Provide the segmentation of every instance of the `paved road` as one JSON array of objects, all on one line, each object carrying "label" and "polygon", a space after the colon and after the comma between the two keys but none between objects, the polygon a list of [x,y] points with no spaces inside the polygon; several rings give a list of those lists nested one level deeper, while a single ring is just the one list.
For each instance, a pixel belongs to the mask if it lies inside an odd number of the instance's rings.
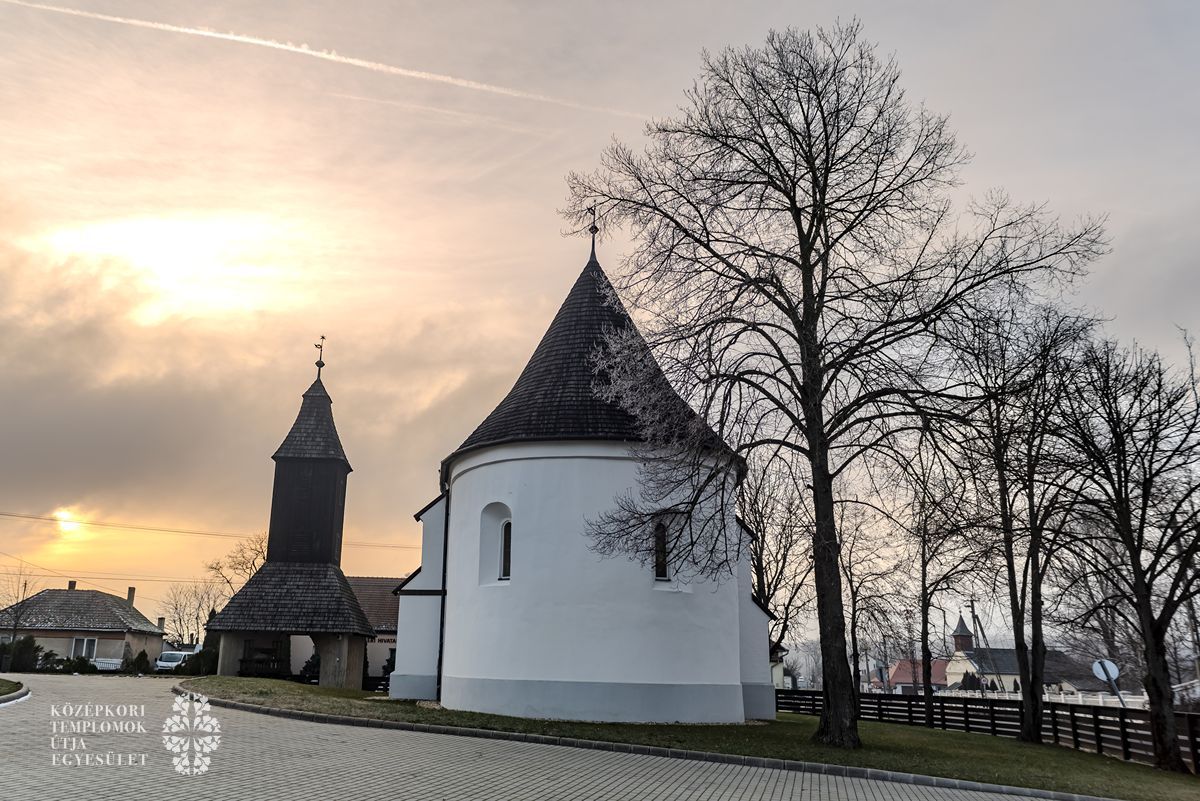
[{"label": "paved road", "polygon": [[[7,801],[56,801],[60,799],[184,801],[342,799],[493,799],[511,801],[518,799],[666,801],[673,798],[718,801],[801,799],[812,801],[1012,801],[1015,797],[792,772],[544,745],[313,723],[214,707],[222,738],[206,774],[178,776],[160,738],[163,722],[172,712],[171,680],[163,678],[21,675],[33,694],[24,701],[0,707],[0,799]],[[81,727],[98,733],[71,734]]]}]

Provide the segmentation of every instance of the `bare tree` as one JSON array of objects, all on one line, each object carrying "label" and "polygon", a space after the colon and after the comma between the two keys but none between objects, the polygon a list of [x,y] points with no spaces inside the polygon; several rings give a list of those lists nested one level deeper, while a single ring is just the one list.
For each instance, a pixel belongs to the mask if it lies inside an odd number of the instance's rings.
[{"label": "bare tree", "polygon": [[893,484],[904,504],[895,518],[907,544],[905,560],[913,567],[909,578],[919,620],[917,638],[920,648],[921,685],[924,704],[924,725],[934,727],[931,620],[934,611],[940,609],[941,598],[967,580],[980,565],[980,550],[977,538],[978,521],[969,478],[945,453],[945,448],[936,448],[931,435],[918,436],[909,460],[903,465],[901,480]]},{"label": "bare tree", "polygon": [[1071,544],[1089,554],[1091,571],[1103,574],[1103,596],[1091,612],[1107,611],[1120,617],[1139,634],[1145,665],[1145,682],[1156,766],[1166,770],[1187,771],[1178,743],[1169,666],[1168,636],[1177,612],[1200,592],[1200,577],[1193,568],[1200,545],[1200,401],[1194,368],[1183,376],[1171,370],[1157,354],[1136,348],[1125,349],[1111,341],[1099,341],[1086,348],[1080,370],[1066,393],[1062,437],[1072,447],[1074,460],[1085,468],[1080,477],[1080,506],[1092,522]]},{"label": "bare tree", "polygon": [[968,425],[959,428],[967,455],[966,464],[986,525],[980,528],[994,532],[1004,570],[1001,586],[1005,586],[1022,697],[1020,739],[1030,742],[1042,741],[1042,700],[1047,650],[1044,631],[1045,585],[1064,532],[1071,523],[1076,500],[1072,476],[1076,468],[1071,459],[1062,459],[1060,441],[1053,435],[1060,420],[1063,393],[1071,381],[1073,357],[1090,332],[1094,321],[1064,313],[1053,307],[1032,305],[1017,297],[1001,295],[993,309],[963,322],[954,337],[959,369],[981,399],[973,408]]},{"label": "bare tree", "polygon": [[225,587],[215,581],[173,584],[168,588],[158,608],[159,614],[165,618],[168,639],[182,643],[199,642],[203,640],[204,629],[210,612],[220,606],[226,598],[224,591]]},{"label": "bare tree", "polygon": [[761,605],[772,614],[770,650],[784,644],[808,599],[812,568],[811,551],[811,514],[803,494],[804,476],[780,449],[764,450],[748,459],[746,478],[741,482],[738,505],[740,518],[755,535],[749,545],[754,592]]},{"label": "bare tree", "polygon": [[[808,460],[814,518],[814,577],[822,653],[823,705],[815,741],[845,747],[859,746],[852,677],[848,661],[835,508],[839,476],[865,454],[889,448],[893,437],[955,396],[955,383],[930,356],[940,326],[994,283],[1049,271],[1073,274],[1103,249],[1100,227],[1095,221],[1064,231],[1041,207],[1018,208],[999,194],[973,206],[960,226],[946,196],[966,158],[943,118],[909,102],[899,85],[899,67],[879,56],[853,23],[811,33],[771,32],[764,47],[705,54],[703,71],[678,116],[648,124],[649,148],[642,156],[618,143],[606,150],[598,173],[569,176],[572,199],[567,215],[582,226],[595,206],[608,220],[631,227],[637,243],[620,286],[622,297],[643,317],[646,342],[607,362],[615,396],[635,411],[647,405],[642,351],[647,343],[670,382],[741,455],[763,446],[787,448]],[[649,535],[640,516],[629,514],[625,548],[644,552]],[[712,536],[695,538],[703,564],[709,552],[739,551],[710,547],[722,535],[737,535],[715,523]],[[712,460],[662,460],[663,467],[713,472]],[[718,487],[722,478],[685,482],[690,487]],[[643,502],[648,508],[663,501],[653,490]],[[612,520],[600,534],[620,537]]]},{"label": "bare tree", "polygon": [[840,506],[839,531],[841,541],[839,557],[845,596],[846,619],[849,633],[850,661],[856,698],[861,691],[864,630],[874,625],[876,629],[889,615],[896,601],[895,578],[900,566],[896,559],[898,550],[890,536],[891,532],[884,523],[868,514],[866,506],[855,503],[845,503]]},{"label": "bare tree", "polygon": [[267,548],[267,536],[265,532],[241,540],[222,558],[206,563],[206,569],[217,583],[222,587],[223,600],[230,598],[265,563]]},{"label": "bare tree", "polygon": [[22,561],[14,567],[6,568],[0,581],[0,608],[7,611],[2,624],[10,631],[10,646],[5,655],[4,663],[0,665],[0,670],[9,670],[16,651],[15,646],[19,630],[25,617],[25,601],[41,589],[41,583],[31,572],[27,564]]}]

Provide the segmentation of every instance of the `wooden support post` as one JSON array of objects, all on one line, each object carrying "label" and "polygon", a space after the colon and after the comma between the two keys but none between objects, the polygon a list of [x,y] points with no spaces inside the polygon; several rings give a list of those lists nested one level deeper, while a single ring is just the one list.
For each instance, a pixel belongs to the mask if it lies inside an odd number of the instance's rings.
[{"label": "wooden support post", "polygon": [[1051,729],[1053,741],[1057,746],[1059,743],[1059,735],[1057,715],[1057,708],[1054,702],[1050,701],[1048,707],[1051,718]]},{"label": "wooden support post", "polygon": [[993,699],[988,699],[988,706],[989,727],[991,736],[995,736],[997,732],[995,715],[996,711],[995,702]]},{"label": "wooden support post", "polygon": [[946,730],[946,714],[945,709],[946,703],[944,699],[937,699],[940,716],[940,724],[942,729]]},{"label": "wooden support post", "polygon": [[1097,754],[1103,754],[1103,750],[1102,733],[1099,716],[1099,707],[1093,706],[1091,712],[1095,742],[1095,749]]},{"label": "wooden support post", "polygon": [[1200,775],[1200,714],[1192,713],[1187,713],[1185,728],[1187,733],[1192,759],[1194,772]]},{"label": "wooden support post", "polygon": [[907,706],[907,721],[908,725],[913,725],[914,721],[914,706],[915,696],[903,696],[906,698]]},{"label": "wooden support post", "polygon": [[1078,728],[1078,724],[1075,712],[1075,704],[1068,704],[1070,727],[1071,729],[1073,748],[1078,751],[1080,747],[1080,742]]},{"label": "wooden support post", "polygon": [[969,700],[964,698],[963,703],[963,721],[964,731],[970,732],[970,721]]},{"label": "wooden support post", "polygon": [[1128,722],[1126,710],[1124,707],[1118,709],[1118,717],[1121,743],[1122,755],[1123,760],[1128,761],[1131,759],[1131,751],[1128,733]]}]

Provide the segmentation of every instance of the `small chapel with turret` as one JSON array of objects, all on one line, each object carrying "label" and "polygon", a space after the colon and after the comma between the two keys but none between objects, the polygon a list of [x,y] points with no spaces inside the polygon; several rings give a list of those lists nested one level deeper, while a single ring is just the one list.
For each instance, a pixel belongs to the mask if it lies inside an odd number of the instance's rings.
[{"label": "small chapel with turret", "polygon": [[[602,558],[591,547],[587,521],[609,510],[620,495],[638,491],[639,461],[632,449],[643,439],[636,421],[625,409],[596,395],[592,358],[609,330],[633,327],[631,317],[613,299],[610,284],[596,257],[594,240],[591,255],[511,391],[441,464],[439,494],[415,515],[422,525],[422,562],[398,589],[397,654],[389,688],[392,698],[437,699],[447,708],[537,718],[598,721],[728,723],[775,716],[769,660],[767,613],[753,601],[748,561],[724,581],[671,575],[667,558],[656,558],[650,567],[629,557]],[[734,509],[715,510],[736,526]]]}]

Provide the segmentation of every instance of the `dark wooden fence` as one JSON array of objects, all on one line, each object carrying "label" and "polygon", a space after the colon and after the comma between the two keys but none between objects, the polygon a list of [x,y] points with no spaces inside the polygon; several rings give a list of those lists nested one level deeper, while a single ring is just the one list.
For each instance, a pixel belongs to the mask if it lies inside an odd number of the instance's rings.
[{"label": "dark wooden fence", "polygon": [[[1044,708],[1042,727],[1044,741],[1137,762],[1153,763],[1153,755],[1147,711],[1046,701]],[[934,696],[933,700],[934,726],[938,728],[1015,738],[1019,732],[1021,701],[968,697]],[[924,726],[925,706],[922,696],[867,693],[860,696],[860,719]],[[1200,773],[1200,713],[1175,713],[1181,747],[1194,772]],[[816,690],[776,690],[776,702],[778,711],[815,715],[820,713],[821,692]]]}]

